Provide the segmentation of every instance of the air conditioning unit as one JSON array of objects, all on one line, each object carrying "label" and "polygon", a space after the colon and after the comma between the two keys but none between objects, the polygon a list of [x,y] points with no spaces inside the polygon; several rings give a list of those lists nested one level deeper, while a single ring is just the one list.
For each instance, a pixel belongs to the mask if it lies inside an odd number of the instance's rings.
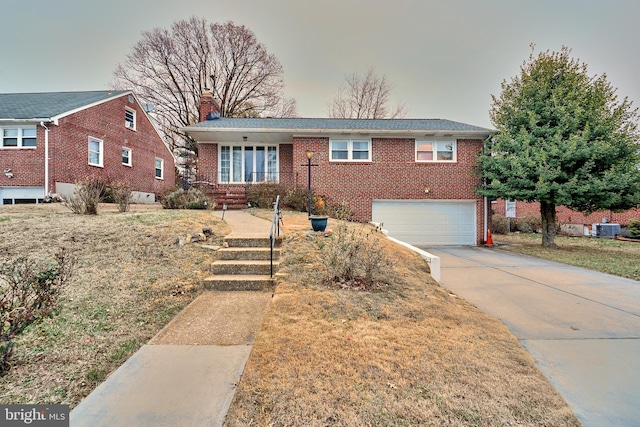
[{"label": "air conditioning unit", "polygon": [[592,229],[593,236],[603,238],[614,238],[618,235],[620,235],[621,231],[620,224],[602,223],[604,224],[593,224]]},{"label": "air conditioning unit", "polygon": [[130,129],[134,129],[134,123],[127,121],[125,121],[125,127]]}]

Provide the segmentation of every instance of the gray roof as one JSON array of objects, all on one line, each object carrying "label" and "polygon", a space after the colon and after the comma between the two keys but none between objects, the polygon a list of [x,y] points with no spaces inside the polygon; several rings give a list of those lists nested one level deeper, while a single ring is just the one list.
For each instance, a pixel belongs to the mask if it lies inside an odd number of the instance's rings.
[{"label": "gray roof", "polygon": [[0,94],[0,120],[5,119],[32,119],[53,118],[75,110],[119,96],[131,91],[88,91],[84,92],[58,92],[36,93],[18,93]]},{"label": "gray roof", "polygon": [[441,131],[464,132],[491,132],[491,130],[484,128],[463,123],[440,119],[343,119],[321,118],[219,118],[198,123],[187,128],[192,131],[211,129],[227,130],[231,129],[244,130],[297,130],[304,131],[321,130],[328,131],[335,130],[372,131]]}]

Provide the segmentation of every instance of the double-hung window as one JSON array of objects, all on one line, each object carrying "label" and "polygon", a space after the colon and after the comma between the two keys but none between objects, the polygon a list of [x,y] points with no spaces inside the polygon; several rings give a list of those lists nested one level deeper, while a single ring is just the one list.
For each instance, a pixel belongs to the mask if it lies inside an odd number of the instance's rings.
[{"label": "double-hung window", "polygon": [[103,167],[103,159],[104,155],[103,148],[103,140],[102,140],[89,136],[88,139],[88,165],[94,166]]},{"label": "double-hung window", "polygon": [[343,161],[364,162],[371,161],[371,141],[362,139],[332,139],[330,142],[330,161]]},{"label": "double-hung window", "polygon": [[130,148],[126,147],[122,147],[122,164],[126,166],[132,166],[132,151]]},{"label": "double-hung window", "polygon": [[2,137],[0,144],[1,147],[8,148],[36,147],[37,143],[36,137],[37,133],[36,127],[26,127],[22,128],[18,127],[13,128],[2,128],[0,134]]},{"label": "double-hung window", "polygon": [[129,108],[125,108],[125,127],[129,129],[135,130],[136,128],[136,114],[135,110]]},{"label": "double-hung window", "polygon": [[164,159],[160,158],[156,158],[155,161],[155,177],[158,179],[164,179],[163,171],[164,167]]},{"label": "double-hung window", "polygon": [[415,158],[417,162],[456,162],[457,158],[456,153],[456,140],[424,140],[422,141],[416,141],[415,146],[416,151]]}]

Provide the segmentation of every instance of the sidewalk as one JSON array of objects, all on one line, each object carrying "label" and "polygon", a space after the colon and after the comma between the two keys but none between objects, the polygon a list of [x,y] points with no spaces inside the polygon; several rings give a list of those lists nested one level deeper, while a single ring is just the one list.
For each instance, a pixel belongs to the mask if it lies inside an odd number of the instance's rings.
[{"label": "sidewalk", "polygon": [[[241,377],[253,343],[271,299],[270,292],[208,292],[199,296],[154,337],[102,383],[70,413],[71,427],[98,426],[112,427],[129,426],[144,427],[159,426],[221,426],[232,401],[236,386]],[[270,222],[253,216],[243,211],[226,211],[224,219],[233,230],[228,238],[269,237]],[[222,213],[217,211],[212,214],[221,217]]]}]

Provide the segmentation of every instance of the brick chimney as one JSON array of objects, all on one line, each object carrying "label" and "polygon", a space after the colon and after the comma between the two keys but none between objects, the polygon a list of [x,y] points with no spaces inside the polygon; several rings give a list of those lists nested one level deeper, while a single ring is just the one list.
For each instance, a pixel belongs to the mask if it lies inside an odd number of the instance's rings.
[{"label": "brick chimney", "polygon": [[212,93],[205,91],[200,98],[200,122],[206,121],[209,114],[215,115],[220,112],[220,108],[214,99]]}]

